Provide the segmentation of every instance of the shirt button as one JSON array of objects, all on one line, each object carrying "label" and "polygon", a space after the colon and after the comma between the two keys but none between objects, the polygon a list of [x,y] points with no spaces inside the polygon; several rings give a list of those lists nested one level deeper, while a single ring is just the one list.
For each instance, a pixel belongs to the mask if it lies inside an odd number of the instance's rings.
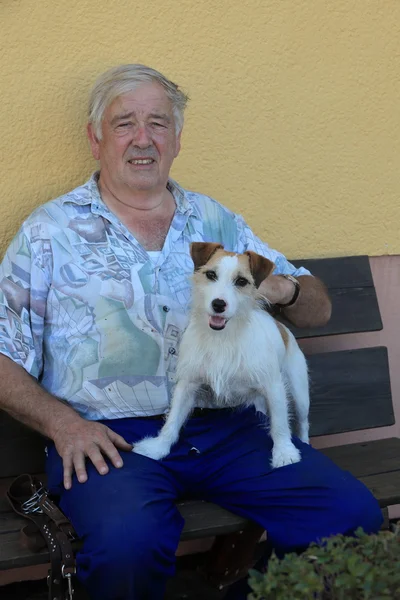
[{"label": "shirt button", "polygon": [[167,313],[168,311],[169,313],[170,308],[168,306],[164,305],[163,307],[163,311]]},{"label": "shirt button", "polygon": [[172,347],[170,347],[168,351],[170,354],[174,355],[176,353],[176,349]]}]

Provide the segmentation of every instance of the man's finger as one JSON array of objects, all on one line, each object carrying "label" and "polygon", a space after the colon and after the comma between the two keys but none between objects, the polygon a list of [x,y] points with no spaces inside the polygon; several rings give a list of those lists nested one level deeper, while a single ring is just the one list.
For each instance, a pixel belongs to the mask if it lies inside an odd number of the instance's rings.
[{"label": "man's finger", "polygon": [[88,451],[87,455],[99,473],[99,474],[104,475],[108,473],[109,469],[102,455],[98,446],[93,445],[93,447]]},{"label": "man's finger", "polygon": [[67,491],[71,488],[72,484],[72,474],[73,466],[72,457],[73,456],[69,455],[68,456],[63,458],[63,479],[64,487]]},{"label": "man's finger", "polygon": [[[123,466],[123,461],[115,445],[118,445],[118,440],[111,436],[110,435],[108,440],[102,444],[102,451],[108,456],[112,463],[115,467],[119,468]],[[123,440],[120,436],[115,436]],[[128,446],[129,450],[130,448],[129,444]]]},{"label": "man's finger", "polygon": [[133,447],[133,445],[129,443],[121,436],[110,429],[108,429],[108,436],[115,446],[125,451],[131,451]]},{"label": "man's finger", "polygon": [[85,463],[85,455],[81,452],[76,452],[73,456],[73,462],[75,471],[77,478],[80,483],[83,483],[87,481],[87,473]]}]

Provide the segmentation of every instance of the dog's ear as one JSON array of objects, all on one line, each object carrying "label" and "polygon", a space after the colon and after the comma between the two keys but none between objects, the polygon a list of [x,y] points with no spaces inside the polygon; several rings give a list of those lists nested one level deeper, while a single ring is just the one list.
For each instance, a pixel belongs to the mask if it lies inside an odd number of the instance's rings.
[{"label": "dog's ear", "polygon": [[252,251],[246,251],[245,253],[249,258],[249,262],[250,270],[254,280],[256,288],[258,288],[262,281],[271,274],[271,273],[275,267],[274,263],[268,259]]},{"label": "dog's ear", "polygon": [[195,270],[206,264],[213,254],[219,249],[223,249],[222,245],[218,243],[198,242],[192,242],[190,246],[190,251],[193,262],[194,262]]}]

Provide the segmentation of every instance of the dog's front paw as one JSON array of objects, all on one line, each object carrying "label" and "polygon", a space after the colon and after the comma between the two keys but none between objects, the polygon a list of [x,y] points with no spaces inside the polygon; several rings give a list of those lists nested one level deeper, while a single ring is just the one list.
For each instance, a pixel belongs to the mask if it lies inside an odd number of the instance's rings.
[{"label": "dog's front paw", "polygon": [[272,461],[271,463],[273,468],[277,468],[296,463],[301,460],[301,455],[299,450],[291,443],[286,445],[273,448],[272,455]]},{"label": "dog's front paw", "polygon": [[155,460],[160,460],[169,454],[170,450],[170,444],[158,437],[150,437],[146,438],[135,444],[132,451],[152,459]]}]

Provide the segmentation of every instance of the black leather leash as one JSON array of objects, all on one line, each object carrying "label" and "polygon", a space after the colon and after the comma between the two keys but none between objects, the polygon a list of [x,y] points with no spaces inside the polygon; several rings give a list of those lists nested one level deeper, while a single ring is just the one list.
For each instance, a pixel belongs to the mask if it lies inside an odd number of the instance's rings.
[{"label": "black leather leash", "polygon": [[49,497],[48,492],[39,479],[28,474],[23,474],[15,479],[7,492],[7,497],[11,506],[16,513],[30,520],[30,523],[21,530],[21,541],[23,545],[33,552],[38,552],[47,546],[50,556],[51,567],[47,578],[49,592],[48,596],[49,600],[73,600],[73,592],[72,579],[76,572],[76,564],[72,544],[77,538],[76,532],[70,522],[56,505]]}]

